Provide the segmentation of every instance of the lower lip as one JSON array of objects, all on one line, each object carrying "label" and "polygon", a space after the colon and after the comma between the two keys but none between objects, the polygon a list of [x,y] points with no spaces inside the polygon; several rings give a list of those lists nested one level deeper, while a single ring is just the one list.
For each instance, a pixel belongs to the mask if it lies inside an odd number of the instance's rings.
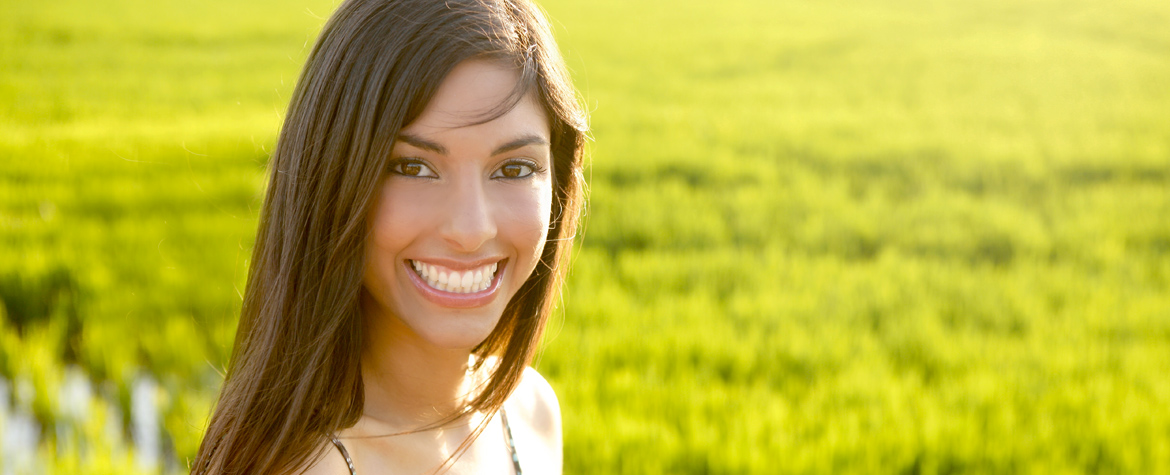
[{"label": "lower lip", "polygon": [[473,293],[454,293],[440,290],[430,287],[413,269],[408,261],[404,261],[403,265],[412,282],[424,297],[431,302],[441,306],[453,308],[471,308],[483,306],[491,302],[495,297],[501,283],[507,260],[499,262],[497,271],[489,287],[485,290]]}]

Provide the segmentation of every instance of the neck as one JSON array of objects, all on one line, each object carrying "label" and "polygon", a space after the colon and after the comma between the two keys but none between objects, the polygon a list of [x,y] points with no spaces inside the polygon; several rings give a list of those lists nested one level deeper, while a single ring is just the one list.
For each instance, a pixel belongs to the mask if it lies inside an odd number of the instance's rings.
[{"label": "neck", "polygon": [[397,432],[427,428],[463,410],[474,397],[475,379],[469,371],[470,349],[439,348],[424,341],[408,329],[397,319],[387,315],[368,315],[367,331],[362,354],[361,368],[364,388],[364,416],[383,428]]}]

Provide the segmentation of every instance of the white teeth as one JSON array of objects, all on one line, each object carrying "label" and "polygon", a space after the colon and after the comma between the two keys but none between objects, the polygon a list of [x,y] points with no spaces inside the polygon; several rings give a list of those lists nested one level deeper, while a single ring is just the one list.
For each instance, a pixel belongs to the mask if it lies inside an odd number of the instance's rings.
[{"label": "white teeth", "polygon": [[472,272],[468,271],[462,274],[459,291],[465,293],[470,291],[473,277]]},{"label": "white teeth", "polygon": [[418,261],[411,260],[410,265],[427,285],[438,290],[455,293],[467,293],[484,291],[490,287],[495,277],[495,273],[498,269],[498,262],[461,272],[451,270],[431,264],[425,264]]}]

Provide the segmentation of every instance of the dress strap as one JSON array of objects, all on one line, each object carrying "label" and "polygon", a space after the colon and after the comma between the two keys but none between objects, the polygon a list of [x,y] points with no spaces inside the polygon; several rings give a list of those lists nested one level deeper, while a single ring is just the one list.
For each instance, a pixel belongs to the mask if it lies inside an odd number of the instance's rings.
[{"label": "dress strap", "polygon": [[[513,463],[516,475],[522,475],[522,472],[511,429],[504,410],[501,406],[500,415],[505,431],[505,437]],[[334,435],[330,435],[329,438],[332,443],[340,452],[346,462],[351,475],[357,475],[351,458],[347,450],[342,443],[339,438]]]},{"label": "dress strap", "polygon": [[506,412],[501,405],[500,414],[504,427],[506,440],[513,463],[516,475],[522,475],[522,472],[510,426],[507,419]]},{"label": "dress strap", "polygon": [[348,452],[340,440],[334,435],[330,435],[330,440],[340,452],[344,458],[346,462],[349,469],[351,475],[356,475],[356,471],[353,464],[352,460]]}]

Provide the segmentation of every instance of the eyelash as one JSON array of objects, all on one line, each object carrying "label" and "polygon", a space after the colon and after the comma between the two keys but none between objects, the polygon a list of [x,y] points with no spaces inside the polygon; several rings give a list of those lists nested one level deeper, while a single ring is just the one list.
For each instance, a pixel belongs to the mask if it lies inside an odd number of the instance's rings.
[{"label": "eyelash", "polygon": [[500,178],[511,180],[517,180],[529,178],[545,171],[541,166],[534,161],[521,159],[513,159],[507,161],[498,168],[492,175],[493,179],[495,177],[505,169],[510,166],[522,166],[530,168],[530,172],[521,176],[512,177],[500,176]]},{"label": "eyelash", "polygon": [[[520,159],[511,159],[504,163],[492,173],[491,178],[501,178],[507,180],[517,180],[529,178],[545,171],[545,169],[535,162],[530,160]],[[393,159],[389,166],[389,172],[400,176],[420,178],[434,178],[438,176],[434,171],[433,167],[424,160],[411,158]],[[530,168],[530,172],[524,175],[513,177],[501,176],[502,171],[509,166],[521,166]],[[420,174],[416,175],[404,173],[401,167],[408,165],[414,165],[421,166],[431,173],[428,175],[424,175]]]},{"label": "eyelash", "polygon": [[[389,172],[400,176],[422,178],[432,178],[436,175],[431,165],[424,161],[419,159],[405,158],[392,160],[389,166]],[[400,168],[407,165],[417,165],[422,167],[429,171],[431,175],[413,175],[405,173]]]}]

